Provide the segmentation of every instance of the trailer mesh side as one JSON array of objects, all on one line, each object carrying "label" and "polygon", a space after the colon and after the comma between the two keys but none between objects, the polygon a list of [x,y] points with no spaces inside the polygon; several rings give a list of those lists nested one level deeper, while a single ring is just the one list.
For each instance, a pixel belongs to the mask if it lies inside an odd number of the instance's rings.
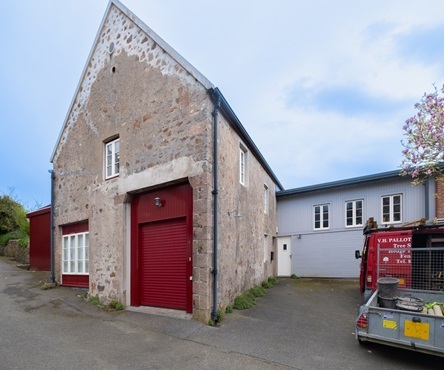
[{"label": "trailer mesh side", "polygon": [[444,247],[435,247],[433,248],[378,248],[378,278],[385,277],[394,277],[399,279],[398,287],[402,288],[432,291],[444,291]]}]

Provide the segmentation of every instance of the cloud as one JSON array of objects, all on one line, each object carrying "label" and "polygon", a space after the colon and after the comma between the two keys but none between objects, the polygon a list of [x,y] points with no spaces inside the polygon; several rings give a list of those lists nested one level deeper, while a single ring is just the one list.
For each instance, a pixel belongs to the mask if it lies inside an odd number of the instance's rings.
[{"label": "cloud", "polygon": [[439,63],[443,70],[444,60],[444,39],[443,24],[432,27],[422,27],[413,29],[408,32],[398,35],[395,38],[394,42],[398,56],[407,63],[420,63],[427,66]]},{"label": "cloud", "polygon": [[406,102],[382,96],[373,95],[369,90],[365,90],[361,87],[345,85],[335,86],[305,86],[305,82],[300,80],[295,83],[288,93],[287,106],[290,109],[296,109],[306,111],[333,112],[341,115],[350,116],[365,115],[380,116],[389,114],[395,110],[399,110]]}]

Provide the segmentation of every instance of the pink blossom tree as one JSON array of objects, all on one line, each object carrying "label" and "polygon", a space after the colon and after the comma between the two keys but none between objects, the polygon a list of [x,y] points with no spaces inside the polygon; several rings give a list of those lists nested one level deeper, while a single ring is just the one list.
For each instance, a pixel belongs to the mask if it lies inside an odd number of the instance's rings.
[{"label": "pink blossom tree", "polygon": [[411,175],[413,185],[418,185],[425,181],[428,177],[443,178],[444,144],[444,86],[439,90],[435,87],[435,92],[428,94],[424,94],[420,102],[414,106],[418,112],[412,117],[406,120],[403,127],[405,140],[400,141],[405,149],[402,151],[403,157],[401,165],[402,171],[402,175]]}]

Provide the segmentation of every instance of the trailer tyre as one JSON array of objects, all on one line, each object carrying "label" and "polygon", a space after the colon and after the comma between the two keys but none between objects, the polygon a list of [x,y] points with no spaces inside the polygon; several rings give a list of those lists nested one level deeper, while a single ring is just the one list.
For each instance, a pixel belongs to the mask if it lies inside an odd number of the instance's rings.
[{"label": "trailer tyre", "polygon": [[363,294],[363,303],[366,304],[372,295],[372,290],[365,290]]}]

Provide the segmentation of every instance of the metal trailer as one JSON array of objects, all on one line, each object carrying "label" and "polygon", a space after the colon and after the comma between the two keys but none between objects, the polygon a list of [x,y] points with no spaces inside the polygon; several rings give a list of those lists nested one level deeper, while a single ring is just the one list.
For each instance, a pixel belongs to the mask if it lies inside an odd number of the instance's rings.
[{"label": "metal trailer", "polygon": [[[376,290],[366,304],[361,306],[357,320],[356,331],[356,337],[359,342],[369,341],[422,352],[444,357],[444,317],[440,316],[418,313],[404,310],[383,308],[379,306],[378,301],[378,290]],[[404,296],[411,295],[417,298],[421,298],[426,302],[443,302],[443,292],[429,293],[424,291],[404,289],[397,291],[399,295]],[[366,321],[366,328],[360,327],[364,325],[364,321]]]},{"label": "metal trailer", "polygon": [[[444,353],[444,319],[443,315],[424,314],[419,311],[400,309],[404,306],[389,305],[379,293],[378,288],[371,296],[367,302],[360,307],[356,323],[356,338],[361,343],[368,341],[417,351],[443,357]],[[433,274],[424,274],[422,282],[413,280],[411,287],[401,288],[397,287],[393,300],[397,298],[411,298],[419,302],[428,303],[444,303],[443,280],[443,248],[424,248],[420,249],[405,249],[402,253],[409,258],[409,263],[413,263],[413,269],[420,264],[414,259],[421,260],[422,273],[429,272]],[[396,272],[397,266],[391,267],[379,267],[379,277],[390,277],[383,272]],[[433,266],[438,266],[439,263],[442,268],[442,272],[429,270]]]}]

